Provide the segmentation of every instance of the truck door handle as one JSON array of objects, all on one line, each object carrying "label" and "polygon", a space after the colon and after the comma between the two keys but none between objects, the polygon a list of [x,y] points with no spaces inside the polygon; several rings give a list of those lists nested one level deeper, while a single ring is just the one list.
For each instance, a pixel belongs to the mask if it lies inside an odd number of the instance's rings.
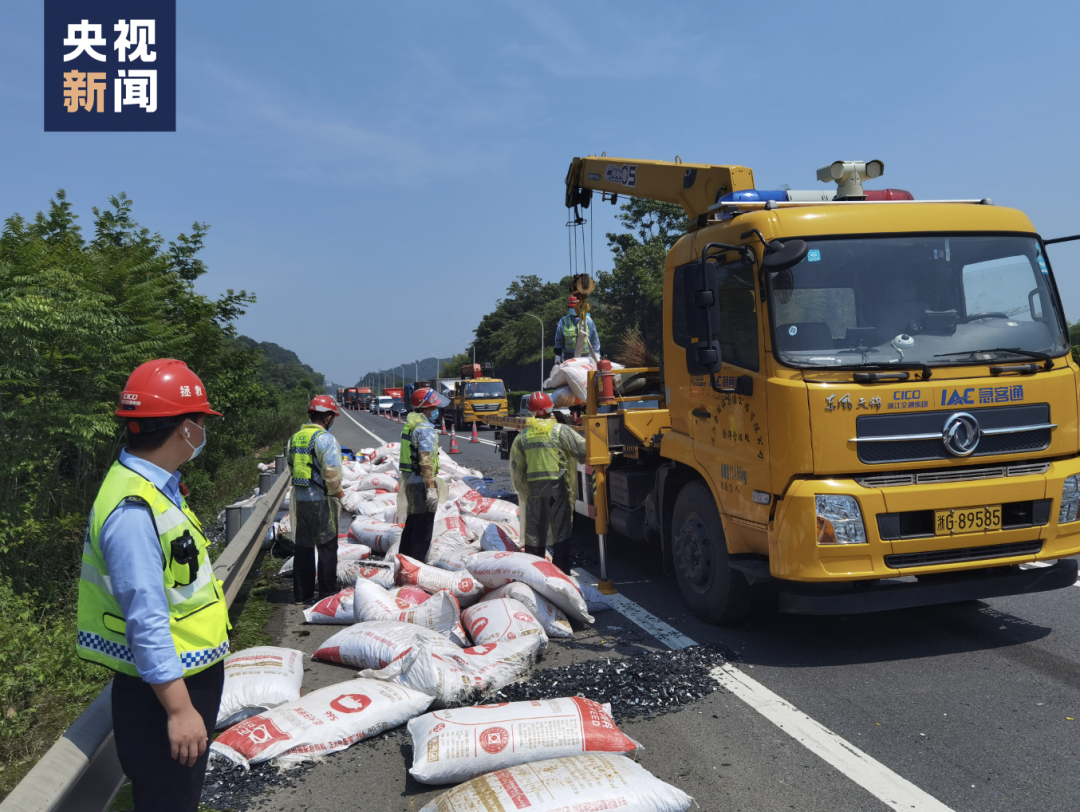
[{"label": "truck door handle", "polygon": [[708,419],[711,417],[710,413],[706,410],[701,410],[696,408],[692,410],[692,414],[697,417],[703,419]]}]

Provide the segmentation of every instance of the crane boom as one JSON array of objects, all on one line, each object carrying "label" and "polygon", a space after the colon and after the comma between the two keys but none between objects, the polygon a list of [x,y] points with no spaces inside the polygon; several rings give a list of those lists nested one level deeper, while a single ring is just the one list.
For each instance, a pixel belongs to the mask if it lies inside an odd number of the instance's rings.
[{"label": "crane boom", "polygon": [[735,165],[716,165],[655,161],[639,161],[617,158],[589,156],[584,158],[573,158],[566,180],[566,204],[568,208],[581,204],[587,206],[593,190],[680,204],[690,218],[696,220],[708,214],[709,209],[722,196],[731,192],[754,188],[753,170],[749,168]]}]

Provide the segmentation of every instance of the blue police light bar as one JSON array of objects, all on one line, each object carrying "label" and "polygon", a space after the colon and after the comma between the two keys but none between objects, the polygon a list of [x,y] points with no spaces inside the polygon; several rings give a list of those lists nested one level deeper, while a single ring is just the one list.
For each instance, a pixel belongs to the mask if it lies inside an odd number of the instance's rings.
[{"label": "blue police light bar", "polygon": [[733,192],[721,197],[718,203],[722,204],[776,201],[777,202],[787,202],[789,198],[786,190],[754,190],[752,189]]}]

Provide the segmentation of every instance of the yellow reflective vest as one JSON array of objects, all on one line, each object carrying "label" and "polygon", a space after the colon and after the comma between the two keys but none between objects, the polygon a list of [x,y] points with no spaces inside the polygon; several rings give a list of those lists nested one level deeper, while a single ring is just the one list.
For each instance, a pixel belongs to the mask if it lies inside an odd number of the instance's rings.
[{"label": "yellow reflective vest", "polygon": [[79,586],[77,652],[80,657],[132,676],[139,676],[133,653],[126,640],[126,620],[113,591],[105,559],[100,546],[100,535],[106,520],[122,503],[133,501],[144,504],[150,509],[164,557],[163,586],[169,605],[170,629],[185,677],[200,672],[224,658],[229,652],[228,631],[230,627],[222,583],[214,575],[207,551],[208,542],[197,519],[182,498],[180,507],[145,478],[116,461],[110,470],[94,502],[85,537]]},{"label": "yellow reflective vest", "polygon": [[319,465],[315,455],[315,441],[318,436],[325,433],[325,429],[315,424],[307,424],[294,434],[290,442],[288,462],[292,475],[292,485],[296,487],[308,487],[315,485],[325,491],[325,486],[314,481],[312,477],[313,471],[318,470]]},{"label": "yellow reflective vest", "polygon": [[526,477],[529,482],[545,480],[556,480],[560,478],[560,469],[564,467],[558,443],[553,435],[558,424],[554,419],[545,419],[529,418],[526,422],[526,427],[519,440],[523,445],[527,472]]}]

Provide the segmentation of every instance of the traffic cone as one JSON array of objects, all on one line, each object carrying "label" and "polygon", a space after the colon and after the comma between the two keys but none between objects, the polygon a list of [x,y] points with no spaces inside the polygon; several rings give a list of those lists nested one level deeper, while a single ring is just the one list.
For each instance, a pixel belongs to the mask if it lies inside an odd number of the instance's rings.
[{"label": "traffic cone", "polygon": [[439,431],[440,436],[447,434],[446,427],[446,421],[443,417]]},{"label": "traffic cone", "polygon": [[454,425],[451,425],[450,444],[448,454],[457,454],[462,453],[458,447],[456,436],[456,429]]},{"label": "traffic cone", "polygon": [[401,417],[401,412],[398,412],[398,415],[397,422],[400,423],[402,422]]},{"label": "traffic cone", "polygon": [[470,443],[479,443],[480,441],[478,435],[477,422],[473,421],[472,435]]}]

